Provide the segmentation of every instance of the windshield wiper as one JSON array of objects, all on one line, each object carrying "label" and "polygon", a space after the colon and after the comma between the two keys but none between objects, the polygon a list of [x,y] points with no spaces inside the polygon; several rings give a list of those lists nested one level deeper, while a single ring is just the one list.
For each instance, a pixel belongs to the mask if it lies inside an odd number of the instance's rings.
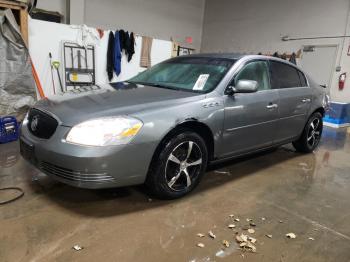
[{"label": "windshield wiper", "polygon": [[157,87],[162,88],[173,90],[180,91],[196,93],[200,93],[200,92],[190,89],[182,88],[171,86],[164,85],[155,83],[143,82],[137,82],[129,81],[125,81],[125,82],[133,84],[137,84],[141,85]]},{"label": "windshield wiper", "polygon": [[182,89],[178,88],[173,87],[175,88],[168,86],[164,85],[155,83],[143,82],[138,82],[126,81],[126,82],[134,84],[145,85],[162,88],[172,89],[176,90],[180,90]]}]

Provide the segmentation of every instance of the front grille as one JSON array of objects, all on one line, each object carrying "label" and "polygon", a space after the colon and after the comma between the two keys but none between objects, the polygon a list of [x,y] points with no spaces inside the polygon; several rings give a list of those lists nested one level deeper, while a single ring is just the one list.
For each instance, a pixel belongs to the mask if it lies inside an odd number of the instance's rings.
[{"label": "front grille", "polygon": [[28,116],[28,128],[31,133],[35,136],[39,138],[45,139],[49,139],[55,132],[58,125],[58,121],[56,119],[49,115],[39,110],[35,109],[31,109]]},{"label": "front grille", "polygon": [[115,180],[112,176],[110,176],[106,173],[102,173],[98,174],[94,173],[84,173],[79,171],[75,171],[68,169],[56,166],[46,162],[41,162],[39,166],[39,168],[45,172],[46,173],[72,181],[85,182],[95,182],[99,183],[112,182]]}]

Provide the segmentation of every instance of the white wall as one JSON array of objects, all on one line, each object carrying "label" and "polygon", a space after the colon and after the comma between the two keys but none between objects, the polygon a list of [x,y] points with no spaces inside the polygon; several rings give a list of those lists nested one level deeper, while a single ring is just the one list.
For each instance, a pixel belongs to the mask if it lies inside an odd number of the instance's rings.
[{"label": "white wall", "polygon": [[[33,19],[29,19],[29,50],[35,67],[37,71],[46,96],[51,96],[53,93],[49,55],[51,51],[54,60],[57,60],[63,63],[63,59],[61,41],[77,41],[81,35],[77,26],[73,26],[42,21]],[[106,68],[108,37],[109,31],[105,31],[104,37],[100,41],[94,42],[93,38],[89,37],[86,43],[95,43],[96,47],[96,83],[102,85],[108,82]],[[142,38],[138,36],[136,39],[135,54],[130,63],[127,62],[125,55],[123,55],[122,64],[122,72],[119,77],[114,76],[113,81],[122,81],[134,76],[145,69],[140,67],[141,44]],[[152,48],[151,59],[153,65],[170,58],[171,56],[172,43],[169,41],[154,39]],[[54,75],[55,78],[56,90],[58,90],[58,81],[56,71]],[[63,72],[61,69],[61,76],[63,76]]]},{"label": "white wall", "polygon": [[130,31],[134,31],[142,35],[145,35],[160,39],[169,40],[171,36],[176,40],[184,44],[186,36],[193,37],[193,47],[199,50],[200,47],[205,0],[115,0],[85,0],[85,23],[91,26],[105,28],[124,28]]},{"label": "white wall", "polygon": [[69,13],[70,18],[69,21],[70,24],[84,24],[85,22],[85,0],[70,0]]},{"label": "white wall", "polygon": [[[281,41],[281,35],[287,35],[294,37],[326,36],[333,35],[344,35],[347,27],[347,19],[349,15],[349,0],[263,0],[207,0],[206,3],[202,43],[202,52],[241,52],[246,53],[273,52],[277,51],[280,53],[297,51],[304,45],[333,44],[338,45],[340,50],[342,49],[343,39],[314,40],[296,41],[285,42]],[[345,102],[350,102],[350,57],[346,55],[350,43],[349,38],[345,40],[345,47],[343,52],[339,51],[337,58],[337,64],[342,66],[343,71],[348,71],[348,80],[344,91],[340,93],[337,89],[337,80],[340,73],[334,73],[331,91],[332,99],[336,101]],[[350,34],[349,29],[347,34]]]},{"label": "white wall", "polygon": [[[58,11],[66,17],[67,16],[66,7],[66,3],[70,4],[70,23],[75,24],[86,24],[90,26],[106,29],[125,29],[136,32],[141,35],[147,35],[159,39],[168,40],[172,37],[182,45],[190,47],[199,50],[201,45],[205,0],[109,0],[38,0],[38,8],[54,11]],[[187,44],[185,40],[187,36],[193,38],[193,44]]]}]

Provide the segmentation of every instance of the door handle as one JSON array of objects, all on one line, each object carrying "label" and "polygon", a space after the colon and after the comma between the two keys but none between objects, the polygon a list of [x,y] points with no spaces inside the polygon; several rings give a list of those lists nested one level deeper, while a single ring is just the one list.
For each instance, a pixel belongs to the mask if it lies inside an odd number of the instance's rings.
[{"label": "door handle", "polygon": [[268,109],[273,109],[278,108],[278,105],[277,104],[273,104],[271,103],[265,107]]},{"label": "door handle", "polygon": [[307,103],[311,102],[311,99],[303,99],[302,101],[303,103]]}]

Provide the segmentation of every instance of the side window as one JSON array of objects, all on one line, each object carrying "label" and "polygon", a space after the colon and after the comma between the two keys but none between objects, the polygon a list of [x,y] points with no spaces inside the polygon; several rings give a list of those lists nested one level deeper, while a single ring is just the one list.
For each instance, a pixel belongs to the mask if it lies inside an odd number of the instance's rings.
[{"label": "side window", "polygon": [[300,71],[298,71],[299,76],[301,84],[302,87],[306,87],[308,85],[307,82],[305,75]]},{"label": "side window", "polygon": [[272,61],[270,61],[271,71],[271,78],[272,88],[275,89],[289,88],[298,87],[302,86],[301,81],[299,75],[299,71],[295,68],[286,64],[278,62]]},{"label": "side window", "polygon": [[257,81],[258,85],[258,90],[266,90],[271,89],[270,85],[269,74],[268,65],[266,61],[254,61],[256,62],[251,62],[244,67],[236,76],[234,82],[236,83],[240,80],[252,80]]}]

